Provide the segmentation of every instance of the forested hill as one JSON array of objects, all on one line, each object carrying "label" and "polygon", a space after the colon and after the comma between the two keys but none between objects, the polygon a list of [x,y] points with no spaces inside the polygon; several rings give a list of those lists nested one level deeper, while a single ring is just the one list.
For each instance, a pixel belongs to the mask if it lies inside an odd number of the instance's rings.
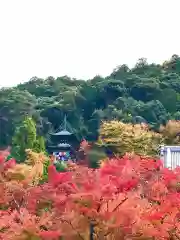
[{"label": "forested hill", "polygon": [[58,129],[62,123],[65,113],[69,124],[81,139],[83,137],[90,140],[96,138],[101,121],[106,120],[117,119],[126,122],[130,122],[147,121],[153,127],[157,129],[160,124],[164,124],[169,119],[180,119],[180,57],[175,54],[172,58],[161,65],[147,63],[146,59],[140,59],[134,68],[129,69],[127,65],[122,65],[116,68],[110,75],[105,78],[97,76],[92,79],[87,81],[72,79],[66,76],[57,78],[49,77],[47,79],[33,78],[28,82],[21,84],[16,87],[7,89],[0,89],[0,146],[11,144],[12,136],[15,128],[22,120],[25,114],[33,116],[37,123],[38,132],[46,136],[49,131]]}]

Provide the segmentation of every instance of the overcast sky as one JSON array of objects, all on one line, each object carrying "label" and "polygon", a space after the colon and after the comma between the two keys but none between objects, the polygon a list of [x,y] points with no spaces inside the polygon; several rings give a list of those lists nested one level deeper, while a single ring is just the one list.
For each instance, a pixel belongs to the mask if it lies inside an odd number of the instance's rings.
[{"label": "overcast sky", "polygon": [[65,75],[82,79],[87,79],[99,74],[103,76],[107,75],[118,65],[126,63],[130,66],[134,65],[138,58],[142,57],[146,57],[149,62],[155,62],[160,63],[169,58],[174,54],[180,54],[180,19],[179,15],[180,7],[180,0],[71,0],[0,0],[0,86],[12,86],[24,81],[28,81],[31,77],[36,76],[45,78],[49,76],[55,77]]}]

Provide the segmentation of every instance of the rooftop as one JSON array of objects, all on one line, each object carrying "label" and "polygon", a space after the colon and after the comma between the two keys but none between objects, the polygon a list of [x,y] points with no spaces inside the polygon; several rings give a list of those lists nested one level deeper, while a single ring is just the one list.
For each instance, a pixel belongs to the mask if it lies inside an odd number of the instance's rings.
[{"label": "rooftop", "polygon": [[65,135],[69,135],[69,136],[73,134],[71,133],[70,132],[66,130],[62,130],[62,131],[55,133],[51,133],[51,135],[61,136]]}]

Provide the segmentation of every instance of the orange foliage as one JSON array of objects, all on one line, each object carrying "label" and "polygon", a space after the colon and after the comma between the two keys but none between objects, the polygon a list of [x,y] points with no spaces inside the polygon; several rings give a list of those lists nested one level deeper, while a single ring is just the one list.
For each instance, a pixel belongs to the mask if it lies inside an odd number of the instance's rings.
[{"label": "orange foliage", "polygon": [[173,171],[163,168],[161,162],[150,158],[135,156],[131,155],[127,155],[120,159],[113,159],[104,163],[100,169],[93,170],[86,167],[74,165],[70,164],[70,171],[61,173],[57,172],[53,165],[49,166],[49,177],[48,182],[41,185],[33,186],[31,184],[23,185],[22,181],[11,181],[7,176],[6,163],[0,158],[1,165],[0,200],[0,239],[7,240],[50,239],[57,239],[61,236],[66,240],[84,240],[89,239],[90,233],[90,229],[93,230],[94,239],[160,239],[180,239],[180,195],[179,191],[180,171],[178,168]]}]

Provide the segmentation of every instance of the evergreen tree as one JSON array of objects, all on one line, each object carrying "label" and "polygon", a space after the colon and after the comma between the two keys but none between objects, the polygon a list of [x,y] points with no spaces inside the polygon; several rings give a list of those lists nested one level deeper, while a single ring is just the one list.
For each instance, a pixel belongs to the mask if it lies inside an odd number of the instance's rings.
[{"label": "evergreen tree", "polygon": [[12,139],[12,150],[11,152],[13,156],[14,157],[18,160],[16,161],[24,161],[26,157],[26,149],[30,149],[34,151],[35,152],[45,152],[45,147],[44,138],[41,136],[37,136],[36,129],[36,124],[31,117],[26,117],[22,124],[17,127],[16,128],[15,133]]},{"label": "evergreen tree", "polygon": [[37,136],[36,139],[34,146],[34,148],[33,148],[35,152],[41,153],[39,152],[45,152],[46,151],[45,147],[45,143],[44,138],[43,136]]}]

